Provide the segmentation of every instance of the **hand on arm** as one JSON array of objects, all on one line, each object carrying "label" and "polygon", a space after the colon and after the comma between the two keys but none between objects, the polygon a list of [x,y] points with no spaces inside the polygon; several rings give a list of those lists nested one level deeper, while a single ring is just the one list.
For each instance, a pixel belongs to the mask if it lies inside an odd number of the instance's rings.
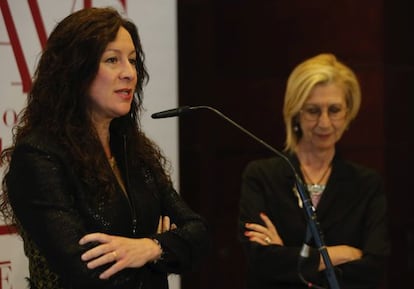
[{"label": "hand on arm", "polygon": [[[335,246],[328,246],[327,249],[328,254],[331,260],[333,266],[341,265],[342,264],[360,259],[362,258],[362,252],[361,250],[351,246],[345,245],[339,245]],[[319,270],[321,271],[325,269],[326,269],[326,267],[322,257],[321,256],[320,261]]]},{"label": "hand on arm", "polygon": [[265,226],[259,224],[253,223],[246,223],[245,226],[248,230],[245,232],[245,236],[247,236],[251,242],[255,242],[265,246],[272,245],[278,245],[283,246],[283,241],[278,233],[277,229],[268,217],[268,216],[261,212],[260,217],[264,222]]},{"label": "hand on arm", "polygon": [[80,258],[87,263],[87,268],[92,269],[109,263],[116,262],[99,276],[102,279],[106,279],[125,268],[137,268],[141,267],[150,261],[157,259],[161,254],[161,248],[152,239],[146,238],[136,239],[110,235],[99,233],[93,233],[84,236],[79,242],[80,246],[90,242],[99,242],[100,244],[84,253]]},{"label": "hand on arm", "polygon": [[[115,263],[100,275],[100,279],[106,279],[118,272],[126,268],[138,268],[143,266],[147,263],[157,260],[162,256],[162,249],[158,242],[149,238],[143,238],[137,239],[111,235],[100,233],[93,233],[83,236],[79,242],[80,246],[92,242],[98,242],[100,244],[85,252],[80,258],[85,262],[87,262],[87,266],[90,270],[106,264],[114,262]],[[160,216],[160,218],[157,229],[157,234],[162,233],[176,228],[176,224],[171,224],[169,216]]]},{"label": "hand on arm", "polygon": [[[264,246],[273,245],[277,245],[284,246],[283,241],[278,233],[277,229],[268,217],[263,213],[259,215],[264,222],[265,226],[259,224],[253,223],[246,223],[245,226],[248,230],[245,232],[245,236],[247,236],[251,242],[255,242]],[[362,250],[346,245],[338,245],[336,246],[328,246],[327,250],[333,266],[337,266],[345,263],[357,260],[362,258]],[[319,270],[321,271],[327,268],[326,267],[322,257],[321,256],[320,261]]]}]

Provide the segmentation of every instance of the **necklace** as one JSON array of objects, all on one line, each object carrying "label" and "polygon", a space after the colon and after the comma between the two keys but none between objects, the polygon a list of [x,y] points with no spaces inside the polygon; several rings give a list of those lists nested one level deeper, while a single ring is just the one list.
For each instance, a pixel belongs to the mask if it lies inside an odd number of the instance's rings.
[{"label": "necklace", "polygon": [[312,184],[307,184],[307,188],[309,193],[310,193],[310,197],[314,208],[316,208],[317,207],[323,192],[324,192],[326,185],[320,183],[322,182],[329,171],[331,167],[331,163],[329,165],[322,175],[318,182],[313,182],[309,176],[307,174],[303,166],[301,164],[301,169],[306,179],[308,179],[311,183]]},{"label": "necklace", "polygon": [[317,182],[315,182],[311,179],[302,165],[301,164],[301,169],[306,179],[310,181],[310,184],[307,184],[308,191],[312,194],[321,194],[324,190],[326,186],[325,184],[321,184],[321,183],[324,179],[329,171],[331,167],[331,164],[329,164],[329,165],[324,172],[321,177]]},{"label": "necklace", "polygon": [[116,160],[114,156],[110,156],[112,157],[108,158],[108,161],[114,174],[120,185],[124,193],[126,194],[126,190],[125,187],[124,182],[121,176],[121,173],[117,165],[117,164]]}]

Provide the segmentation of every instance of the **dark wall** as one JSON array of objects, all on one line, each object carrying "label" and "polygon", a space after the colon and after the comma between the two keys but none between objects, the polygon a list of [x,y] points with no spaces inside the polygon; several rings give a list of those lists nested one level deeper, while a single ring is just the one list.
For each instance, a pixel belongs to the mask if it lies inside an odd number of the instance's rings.
[{"label": "dark wall", "polygon": [[413,287],[411,280],[414,274],[414,202],[413,189],[411,183],[414,160],[414,127],[412,118],[414,105],[414,42],[412,37],[414,30],[414,19],[407,3],[387,1],[385,7],[384,35],[385,41],[385,82],[385,109],[384,113],[385,125],[384,135],[386,140],[385,154],[386,166],[386,181],[389,199],[391,226],[391,234],[393,249],[389,264],[389,288],[408,288]]},{"label": "dark wall", "polygon": [[[410,170],[413,159],[412,147],[414,134],[410,119],[414,93],[409,81],[414,79],[414,47],[411,41],[414,24],[404,1],[374,0],[320,0],[316,1],[296,0],[215,0],[178,0],[179,70],[179,105],[208,105],[217,109],[276,148],[283,149],[284,127],[282,117],[282,104],[286,80],[293,67],[305,59],[322,52],[331,52],[354,69],[361,82],[363,98],[360,114],[339,144],[340,149],[346,157],[378,170],[384,177],[390,205],[390,225],[393,248],[385,289],[404,288],[410,274],[414,273],[413,245],[414,237],[413,197],[410,181]],[[182,276],[183,289],[211,289],[244,288],[245,259],[237,237],[237,222],[241,175],[246,163],[253,159],[270,156],[271,152],[210,111],[202,110],[180,117],[180,191],[189,204],[209,221],[212,239],[212,250],[203,264],[194,272]]]}]

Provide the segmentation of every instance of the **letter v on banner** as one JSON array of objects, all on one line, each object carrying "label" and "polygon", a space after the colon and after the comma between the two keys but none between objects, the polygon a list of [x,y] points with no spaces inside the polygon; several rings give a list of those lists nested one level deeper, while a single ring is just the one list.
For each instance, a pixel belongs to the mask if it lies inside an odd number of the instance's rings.
[{"label": "letter v on banner", "polygon": [[36,29],[41,45],[41,46],[44,50],[47,40],[47,36],[44,24],[42,20],[42,19],[39,7],[37,0],[30,0],[28,1]]},{"label": "letter v on banner", "polygon": [[10,41],[16,61],[21,78],[23,91],[25,93],[29,92],[31,84],[31,79],[30,75],[20,42],[14,22],[11,13],[9,5],[7,0],[0,0],[0,10],[3,16],[5,25],[9,36]]}]

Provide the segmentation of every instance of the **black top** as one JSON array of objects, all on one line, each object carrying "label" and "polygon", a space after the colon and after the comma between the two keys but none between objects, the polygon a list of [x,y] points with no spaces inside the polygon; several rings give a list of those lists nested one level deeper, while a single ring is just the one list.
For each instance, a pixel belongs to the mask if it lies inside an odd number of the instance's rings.
[{"label": "black top", "polygon": [[[156,177],[148,167],[128,171],[128,198],[119,185],[117,193],[110,196],[97,192],[98,184],[82,182],[78,174],[69,163],[68,157],[52,139],[39,133],[33,133],[17,145],[13,154],[9,172],[6,178],[10,201],[21,227],[26,254],[29,260],[31,288],[43,289],[48,288],[75,289],[92,288],[155,289],[168,288],[167,272],[179,273],[192,267],[206,251],[208,244],[207,228],[203,220],[188,207],[172,187],[164,187],[157,183]],[[92,244],[81,246],[77,243],[83,235],[93,232],[99,232],[133,238],[149,237],[158,239],[165,253],[163,259],[154,264],[147,264],[141,268],[126,269],[116,274],[108,280],[101,280],[97,277],[109,266],[103,266],[93,270],[88,269],[80,257]],[[169,216],[178,228],[161,234],[156,234],[158,222],[161,215]],[[117,182],[115,175],[113,181]]]},{"label": "black top", "polygon": [[[278,158],[253,161],[247,167],[243,176],[240,206],[240,229],[242,241],[245,245],[248,261],[248,288],[272,289],[287,288],[309,288],[298,278],[298,258],[300,249],[305,239],[307,225],[306,216],[300,205],[299,196],[293,192],[295,181],[293,172],[285,160]],[[344,160],[335,155],[332,165],[332,171],[326,187],[317,207],[316,213],[326,246],[349,245],[363,250],[362,259],[338,266],[338,279],[341,289],[362,289],[375,288],[381,279],[384,268],[385,258],[389,253],[389,246],[386,213],[386,200],[381,179],[378,174],[371,170]],[[260,211],[266,213],[275,225],[284,243],[284,246],[264,246],[251,242],[243,235],[245,222],[263,223],[259,216]],[[301,266],[301,272],[307,280],[328,288],[324,272],[318,272],[320,257],[317,249],[312,246],[310,255]],[[288,156],[296,170],[300,174],[298,159],[294,156]]]}]

